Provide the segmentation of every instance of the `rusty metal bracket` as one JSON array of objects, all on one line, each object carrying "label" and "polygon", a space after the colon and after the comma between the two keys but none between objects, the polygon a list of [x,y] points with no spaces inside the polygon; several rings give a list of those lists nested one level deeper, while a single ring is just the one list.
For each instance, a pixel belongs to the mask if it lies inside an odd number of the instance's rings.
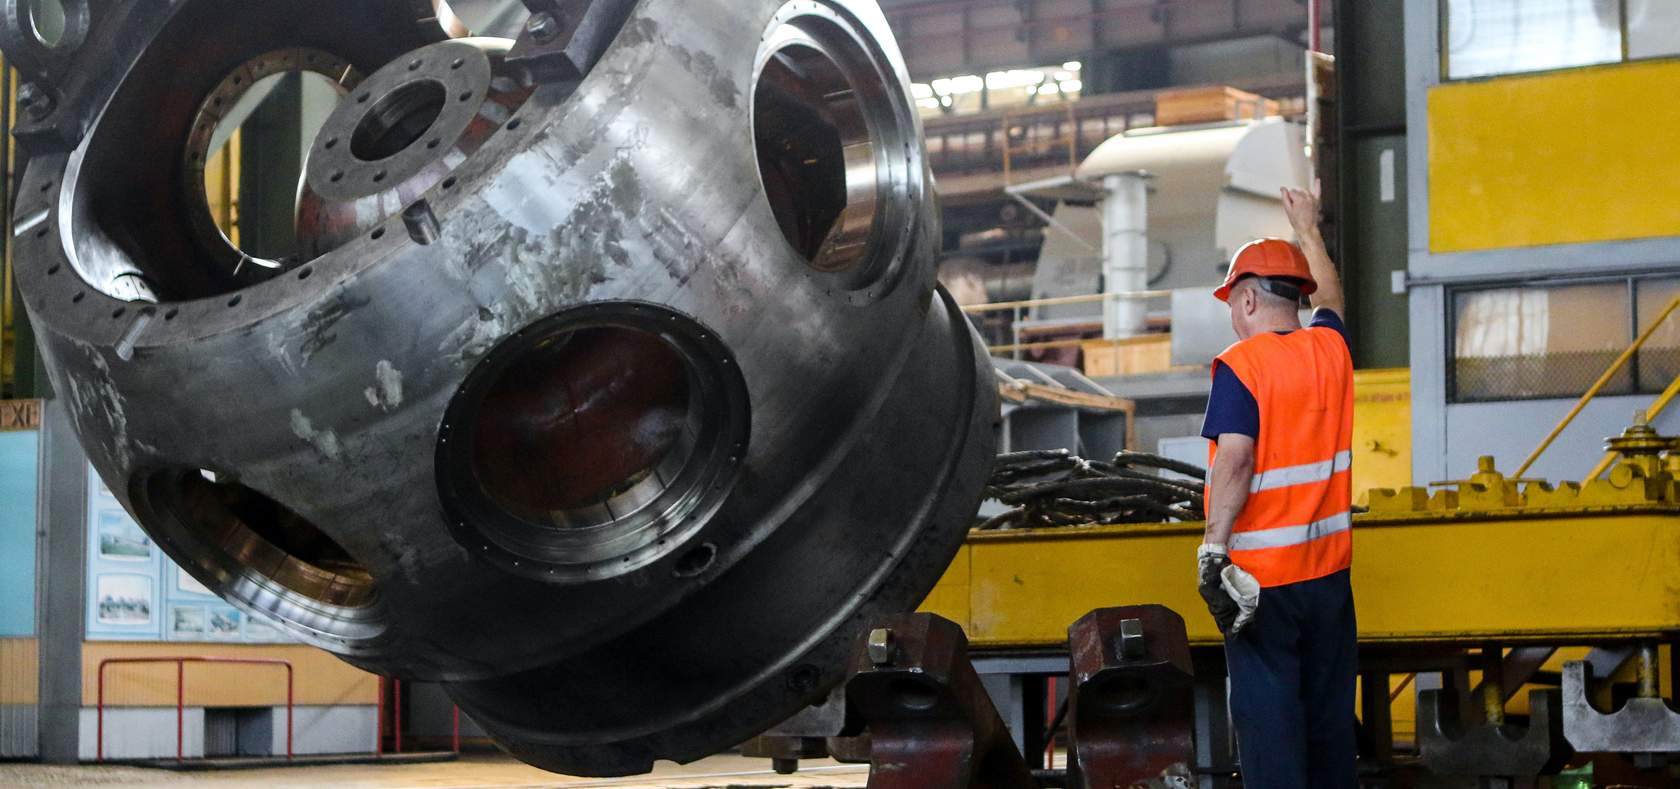
[{"label": "rusty metal bracket", "polygon": [[561,82],[578,80],[591,69],[619,30],[635,5],[634,0],[526,0],[525,4],[531,11],[524,29],[507,58],[508,63],[524,67],[533,82]]},{"label": "rusty metal bracket", "polygon": [[871,737],[869,789],[1039,789],[968,659],[967,638],[957,623],[929,614],[909,614],[889,618],[861,638],[854,655],[853,674],[845,686],[847,722],[842,734],[855,736],[867,730]]},{"label": "rusty metal bracket", "polygon": [[1194,755],[1193,669],[1184,619],[1160,604],[1098,609],[1077,620],[1068,630],[1071,656],[1069,786],[1084,789],[1121,787],[1173,777],[1188,778]]}]

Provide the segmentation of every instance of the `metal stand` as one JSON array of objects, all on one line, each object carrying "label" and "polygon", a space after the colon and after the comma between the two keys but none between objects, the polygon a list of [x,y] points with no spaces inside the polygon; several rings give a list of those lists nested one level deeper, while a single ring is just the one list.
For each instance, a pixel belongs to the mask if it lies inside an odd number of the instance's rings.
[{"label": "metal stand", "polygon": [[847,722],[842,735],[858,735],[867,729],[871,737],[869,789],[1039,789],[968,659],[967,639],[959,625],[930,614],[910,614],[891,618],[868,633],[854,660],[852,677],[846,683]]},{"label": "metal stand", "polygon": [[795,771],[798,760],[828,753],[844,761],[869,761],[871,789],[1038,789],[1042,786],[1106,789],[1117,786],[1174,789],[1190,786],[1197,753],[1196,702],[1191,684],[1194,672],[1183,618],[1164,606],[1150,605],[1092,611],[1069,628],[1071,661],[1068,708],[1069,770],[1065,776],[1055,771],[1033,771],[1005,725],[968,656],[966,636],[957,624],[927,613],[892,617],[870,631],[858,646],[849,680],[825,703],[810,708],[743,747],[744,755],[772,758],[779,773]]},{"label": "metal stand", "polygon": [[1150,780],[1188,785],[1195,756],[1194,735],[1193,671],[1184,620],[1174,612],[1158,604],[1096,610],[1077,621],[1069,630],[1071,665],[1069,786],[1084,789],[1135,786]]},{"label": "metal stand", "polygon": [[1522,727],[1491,716],[1479,723],[1464,726],[1456,712],[1459,707],[1455,691],[1437,689],[1424,691],[1418,695],[1417,726],[1419,749],[1422,762],[1435,775],[1475,776],[1485,788],[1532,786],[1537,776],[1554,773],[1566,762],[1572,752],[1563,737],[1560,693],[1556,690],[1536,690],[1529,693],[1529,725]]},{"label": "metal stand", "polygon": [[1590,702],[1589,689],[1592,678],[1591,665],[1580,660],[1565,663],[1562,675],[1562,724],[1564,736],[1576,750],[1586,752],[1616,752],[1633,754],[1636,765],[1644,769],[1660,768],[1672,754],[1680,753],[1680,714],[1676,714],[1660,695],[1656,646],[1648,644],[1641,647],[1639,657],[1639,695],[1627,701],[1621,709],[1609,714],[1599,712]]}]

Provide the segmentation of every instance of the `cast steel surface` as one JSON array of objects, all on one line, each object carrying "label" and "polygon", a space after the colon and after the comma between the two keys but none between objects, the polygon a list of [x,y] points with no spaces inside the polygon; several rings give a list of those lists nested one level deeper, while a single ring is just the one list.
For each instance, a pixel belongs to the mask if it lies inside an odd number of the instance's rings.
[{"label": "cast steel surface", "polygon": [[[67,1],[64,33],[39,29],[36,2],[4,0],[0,45],[26,81],[15,250],[22,293],[52,380],[98,473],[170,557],[228,600],[368,670],[443,683],[466,710],[519,758],[557,771],[599,775],[645,772],[656,758],[691,760],[739,743],[819,698],[840,679],[862,623],[918,604],[967,533],[994,450],[995,392],[983,347],[933,278],[939,231],[916,111],[898,51],[874,0],[533,0],[519,40],[447,38],[427,0]],[[254,81],[290,70],[325,76],[341,98],[309,150],[299,195],[296,252],[257,255],[229,243],[205,201],[204,171],[220,118]]]}]

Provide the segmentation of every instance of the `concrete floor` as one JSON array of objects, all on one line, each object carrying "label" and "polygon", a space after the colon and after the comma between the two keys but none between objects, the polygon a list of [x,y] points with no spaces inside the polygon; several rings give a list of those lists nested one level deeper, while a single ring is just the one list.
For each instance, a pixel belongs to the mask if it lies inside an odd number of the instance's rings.
[{"label": "concrete floor", "polygon": [[457,761],[431,764],[294,767],[214,772],[179,772],[149,768],[102,766],[59,766],[0,763],[0,787],[199,786],[215,789],[277,789],[297,787],[349,787],[357,789],[395,789],[405,787],[432,789],[466,789],[524,787],[643,789],[767,789],[784,787],[805,789],[865,787],[868,769],[866,765],[839,765],[829,761],[804,761],[798,774],[783,777],[770,771],[768,760],[725,755],[708,758],[689,765],[660,764],[652,775],[620,779],[587,779],[559,776],[524,765],[501,754],[467,754]]}]

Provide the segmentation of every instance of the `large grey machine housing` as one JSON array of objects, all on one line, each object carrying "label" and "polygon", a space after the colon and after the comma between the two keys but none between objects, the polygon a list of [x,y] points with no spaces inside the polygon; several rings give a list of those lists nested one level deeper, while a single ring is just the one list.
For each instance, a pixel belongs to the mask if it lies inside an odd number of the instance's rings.
[{"label": "large grey machine housing", "polygon": [[[552,770],[600,776],[644,772],[655,759],[692,760],[740,742],[816,700],[841,679],[851,638],[872,617],[915,607],[945,568],[969,528],[994,450],[995,392],[985,350],[934,279],[938,219],[916,111],[900,55],[873,0],[534,0],[518,40],[473,38],[427,1],[63,0],[63,29],[42,29],[39,2],[4,0],[0,47],[24,75],[23,163],[14,218],[19,283],[52,383],[99,474],[170,558],[227,600],[371,672],[444,683],[454,699],[516,756]],[[223,117],[255,82],[294,71],[328,78],[340,100],[312,143],[297,197],[296,250],[258,255],[239,248],[208,208],[203,176]]]}]

